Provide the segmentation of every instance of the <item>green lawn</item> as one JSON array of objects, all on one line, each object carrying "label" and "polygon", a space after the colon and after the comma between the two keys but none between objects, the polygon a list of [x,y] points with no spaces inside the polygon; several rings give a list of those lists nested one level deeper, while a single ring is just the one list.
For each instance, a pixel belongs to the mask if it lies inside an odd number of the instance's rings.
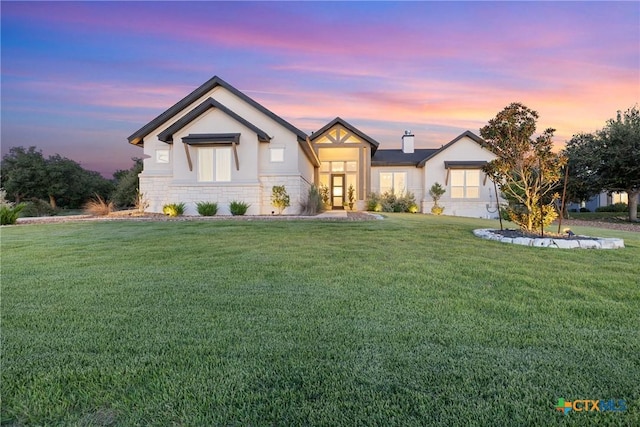
[{"label": "green lawn", "polygon": [[[3,425],[176,425],[193,426],[398,425],[640,425],[640,233],[574,227],[577,233],[624,238],[627,248],[615,251],[565,250],[523,247],[478,239],[471,234],[472,228],[496,226],[494,221],[400,214],[378,221],[356,222],[318,221],[258,221],[94,222],[4,227],[1,232],[2,266],[1,322],[2,330],[1,416]],[[553,408],[559,399],[625,399],[627,410],[622,413],[559,413]]]}]

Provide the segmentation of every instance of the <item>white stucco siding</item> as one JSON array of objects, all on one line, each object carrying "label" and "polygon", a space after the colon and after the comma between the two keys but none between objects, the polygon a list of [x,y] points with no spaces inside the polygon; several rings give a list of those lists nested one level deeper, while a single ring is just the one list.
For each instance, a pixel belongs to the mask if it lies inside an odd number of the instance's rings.
[{"label": "white stucco siding", "polygon": [[236,147],[238,157],[239,169],[236,169],[235,160],[232,153],[231,164],[231,183],[258,183],[258,156],[259,144],[256,133],[218,109],[210,109],[201,116],[174,134],[174,170],[174,183],[190,183],[197,182],[198,160],[198,151],[201,146],[193,145],[188,147],[192,163],[193,170],[189,170],[187,155],[182,142],[182,138],[190,134],[221,133],[240,133],[240,140]]},{"label": "white stucco siding", "polygon": [[491,210],[495,210],[496,199],[492,181],[485,178],[485,174],[479,170],[479,193],[477,198],[452,198],[452,181],[450,175],[447,183],[447,170],[445,166],[445,161],[490,161],[495,158],[494,154],[483,148],[469,137],[464,137],[427,161],[424,168],[424,190],[422,196],[422,210],[426,213],[430,212],[433,202],[428,193],[430,187],[438,181],[447,191],[439,201],[439,205],[445,207],[444,215],[448,215],[472,217],[497,217],[497,212],[488,212],[487,203],[492,203]]},{"label": "white stucco siding", "polygon": [[[269,214],[272,209],[270,201],[272,185],[285,185],[291,197],[292,206],[286,213],[298,212],[300,195],[306,192],[313,179],[313,167],[299,146],[296,134],[272,118],[222,87],[216,87],[192,103],[144,138],[144,168],[140,178],[141,189],[149,203],[148,212],[162,212],[162,205],[183,202],[187,205],[186,214],[197,215],[196,203],[202,201],[213,201],[219,204],[218,214],[229,214],[228,204],[234,200],[243,201],[251,205],[247,214]],[[192,167],[191,171],[182,138],[190,134],[204,134],[208,133],[240,133],[240,141],[236,147],[239,166],[237,170],[233,152],[231,159],[231,180],[227,182],[198,182],[198,145],[188,146]],[[248,122],[265,132],[271,138],[270,142],[259,142],[255,132],[218,108],[210,108],[173,135],[173,144],[168,144],[157,139],[159,134],[210,97],[216,100]],[[284,154],[282,162],[272,162],[270,148],[283,148]],[[158,163],[155,158],[158,149],[169,150],[169,163]]]},{"label": "white stucco siding", "polygon": [[423,169],[412,166],[373,166],[371,169],[371,191],[378,194],[381,192],[380,185],[380,173],[388,172],[395,173],[406,173],[407,181],[406,185],[407,187],[407,191],[411,192],[415,197],[418,205],[422,197],[423,191],[423,177],[422,175]]}]

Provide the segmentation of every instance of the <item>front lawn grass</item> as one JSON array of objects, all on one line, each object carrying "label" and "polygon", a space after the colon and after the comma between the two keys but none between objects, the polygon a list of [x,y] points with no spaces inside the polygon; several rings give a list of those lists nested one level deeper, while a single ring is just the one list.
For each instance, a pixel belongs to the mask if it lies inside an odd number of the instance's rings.
[{"label": "front lawn grass", "polygon": [[[640,425],[640,336],[639,233],[575,227],[575,233],[624,238],[627,248],[613,251],[567,250],[522,247],[474,238],[471,229],[495,227],[495,221],[399,214],[380,221],[253,221],[97,222],[3,227],[2,232],[2,347],[1,420],[4,425],[178,425],[193,426],[398,425]],[[560,413],[553,408],[559,399],[625,399],[627,410],[622,413]]]}]

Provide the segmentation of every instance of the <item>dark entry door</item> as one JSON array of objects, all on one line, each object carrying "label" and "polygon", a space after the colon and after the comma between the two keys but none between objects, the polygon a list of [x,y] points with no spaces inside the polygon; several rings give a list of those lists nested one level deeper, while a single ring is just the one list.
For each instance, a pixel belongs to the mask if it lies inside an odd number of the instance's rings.
[{"label": "dark entry door", "polygon": [[344,209],[343,204],[345,200],[345,174],[332,174],[331,177],[331,183],[332,209]]}]

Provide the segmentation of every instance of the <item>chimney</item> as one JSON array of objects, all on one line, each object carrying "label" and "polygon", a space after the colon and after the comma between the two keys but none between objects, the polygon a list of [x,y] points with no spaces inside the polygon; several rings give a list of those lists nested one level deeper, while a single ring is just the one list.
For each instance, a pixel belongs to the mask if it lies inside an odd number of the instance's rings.
[{"label": "chimney", "polygon": [[414,153],[414,136],[410,130],[405,130],[404,134],[402,137],[402,149],[403,153]]}]

